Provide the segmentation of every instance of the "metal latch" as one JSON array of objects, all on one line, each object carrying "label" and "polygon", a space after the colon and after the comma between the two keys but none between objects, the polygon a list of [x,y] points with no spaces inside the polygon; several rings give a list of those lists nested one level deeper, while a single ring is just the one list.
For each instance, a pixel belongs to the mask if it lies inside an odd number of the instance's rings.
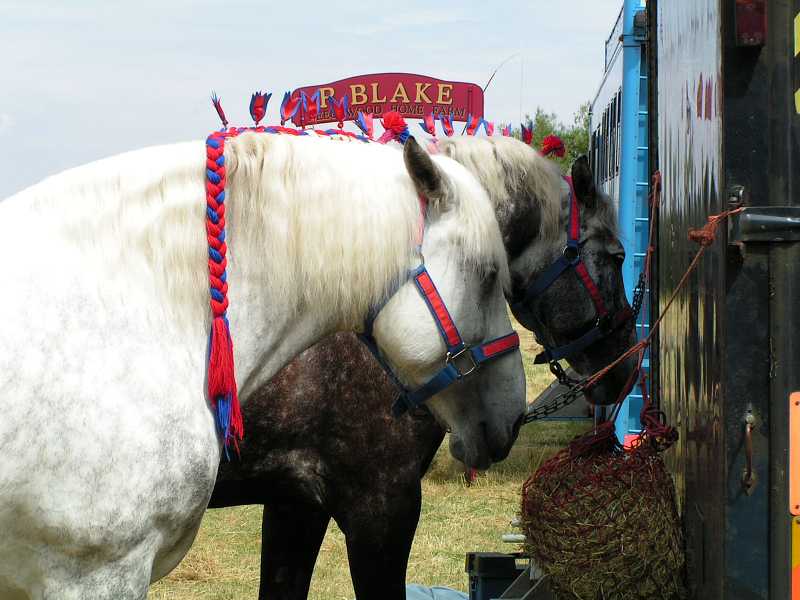
[{"label": "metal latch", "polygon": [[729,223],[729,243],[764,242],[768,243],[800,241],[800,206],[745,206],[741,212],[731,216]]},{"label": "metal latch", "polygon": [[756,418],[753,412],[752,406],[748,406],[747,412],[744,417],[745,443],[745,466],[742,473],[741,483],[743,491],[749,496],[752,495],[758,482],[758,478],[754,467],[753,446],[753,431],[755,427]]}]

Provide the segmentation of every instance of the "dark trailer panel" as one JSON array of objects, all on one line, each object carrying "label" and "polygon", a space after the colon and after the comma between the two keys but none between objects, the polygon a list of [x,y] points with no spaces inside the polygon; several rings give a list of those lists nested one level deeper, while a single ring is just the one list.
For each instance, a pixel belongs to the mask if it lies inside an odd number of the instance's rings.
[{"label": "dark trailer panel", "polygon": [[[800,356],[797,339],[800,328],[800,250],[797,226],[800,207],[798,164],[797,48],[800,2],[785,0],[651,0],[648,7],[651,68],[651,162],[663,175],[663,196],[658,218],[658,251],[653,292],[656,307],[668,298],[698,247],[687,239],[687,229],[704,224],[707,216],[727,210],[730,202],[743,200],[748,208],[708,252],[662,326],[652,360],[654,390],[670,420],[680,428],[680,443],[667,455],[675,479],[687,537],[688,581],[694,597],[701,600],[800,599],[792,590],[792,518],[789,496],[789,395],[800,388]],[[747,479],[748,456],[752,461],[752,478]],[[766,22],[759,21],[760,8],[766,8]]]}]

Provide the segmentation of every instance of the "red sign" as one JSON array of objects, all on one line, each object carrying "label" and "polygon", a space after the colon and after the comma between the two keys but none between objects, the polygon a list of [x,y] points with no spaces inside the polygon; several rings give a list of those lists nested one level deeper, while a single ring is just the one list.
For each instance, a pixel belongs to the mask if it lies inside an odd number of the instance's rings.
[{"label": "red sign", "polygon": [[428,112],[437,117],[440,113],[453,114],[453,121],[467,121],[469,114],[483,117],[484,101],[482,88],[476,84],[441,80],[422,75],[402,73],[384,73],[357,76],[326,84],[302,87],[292,91],[292,98],[305,92],[309,105],[311,97],[319,91],[319,112],[313,116],[314,108],[309,111],[298,110],[292,121],[298,126],[311,125],[338,121],[329,98],[334,97],[338,102],[345,94],[348,98],[347,120],[355,120],[359,111],[380,116],[385,112],[397,111],[405,117],[422,119]]}]

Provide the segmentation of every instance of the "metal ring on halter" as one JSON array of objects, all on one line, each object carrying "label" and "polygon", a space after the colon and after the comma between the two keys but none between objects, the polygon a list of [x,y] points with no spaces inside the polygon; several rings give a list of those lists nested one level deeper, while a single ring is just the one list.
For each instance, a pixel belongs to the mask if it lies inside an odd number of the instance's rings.
[{"label": "metal ring on halter", "polygon": [[392,407],[393,415],[398,416],[421,405],[425,401],[473,372],[483,363],[500,357],[519,348],[519,338],[517,333],[513,332],[471,347],[465,344],[443,300],[425,267],[422,265],[408,274],[428,308],[447,349],[444,367],[424,384],[412,390],[403,384],[383,357],[372,334],[374,322],[379,312],[395,292],[399,289],[403,282],[398,281],[395,289],[369,311],[364,326],[364,332],[358,336],[365,343],[400,391]]},{"label": "metal ring on halter", "polygon": [[580,260],[580,246],[577,244],[566,244],[562,250],[562,255],[566,261],[567,260],[570,265],[576,265]]},{"label": "metal ring on halter", "polygon": [[[445,364],[452,364],[458,373],[459,379],[467,376],[476,370],[479,366],[471,352],[470,347],[466,346],[455,353],[447,352],[445,360]],[[455,362],[463,356],[466,356],[469,362],[468,365],[468,370],[465,371]]]},{"label": "metal ring on halter", "polygon": [[595,323],[595,327],[599,329],[603,335],[608,335],[614,329],[613,324],[612,316],[609,312],[604,315],[598,316]]},{"label": "metal ring on halter", "polygon": [[[572,184],[568,180],[570,191],[570,213],[567,231],[567,242],[558,258],[544,271],[526,285],[521,296],[517,294],[511,304],[512,313],[526,328],[535,329],[536,325],[542,327],[529,305],[535,298],[543,293],[559,278],[571,268],[595,304],[596,316],[595,326],[571,342],[558,347],[553,347],[540,343],[544,349],[534,360],[535,364],[551,363],[560,359],[568,359],[577,353],[585,350],[596,342],[604,338],[630,319],[631,309],[627,306],[613,315],[609,314],[599,289],[582,260],[581,249],[588,240],[580,241],[580,209]],[[643,288],[638,292],[637,301],[640,307],[643,292]]]}]

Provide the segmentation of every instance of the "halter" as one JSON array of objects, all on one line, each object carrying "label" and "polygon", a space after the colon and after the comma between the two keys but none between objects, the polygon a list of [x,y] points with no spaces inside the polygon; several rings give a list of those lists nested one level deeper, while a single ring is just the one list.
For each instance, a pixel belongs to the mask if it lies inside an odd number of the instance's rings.
[{"label": "halter", "polygon": [[633,313],[628,305],[614,315],[610,314],[604,303],[599,289],[581,258],[580,225],[580,210],[573,187],[571,178],[565,177],[570,193],[570,210],[567,231],[567,243],[560,257],[538,277],[528,285],[522,299],[511,304],[512,312],[522,325],[533,331],[538,323],[532,323],[522,316],[529,303],[544,292],[565,272],[570,268],[574,271],[589,295],[595,307],[596,315],[595,325],[588,331],[572,342],[556,347],[549,347],[543,344],[544,350],[533,359],[535,364],[551,363],[551,365],[582,351],[609,335],[632,318]]},{"label": "halter", "polygon": [[[516,331],[471,347],[465,343],[429,273],[425,266],[423,257],[423,264],[409,271],[405,280],[400,280],[382,302],[372,307],[366,319],[364,332],[359,334],[359,338],[367,347],[400,391],[392,407],[393,416],[400,416],[408,411],[422,406],[428,399],[478,370],[481,365],[515,350],[519,349],[519,337]],[[445,366],[424,384],[413,390],[403,384],[383,357],[380,352],[373,334],[374,323],[381,310],[403,285],[412,280],[416,289],[425,301],[428,308],[446,347]],[[424,224],[425,200],[420,198],[421,217],[417,240],[417,247],[421,254],[421,247]]]}]

